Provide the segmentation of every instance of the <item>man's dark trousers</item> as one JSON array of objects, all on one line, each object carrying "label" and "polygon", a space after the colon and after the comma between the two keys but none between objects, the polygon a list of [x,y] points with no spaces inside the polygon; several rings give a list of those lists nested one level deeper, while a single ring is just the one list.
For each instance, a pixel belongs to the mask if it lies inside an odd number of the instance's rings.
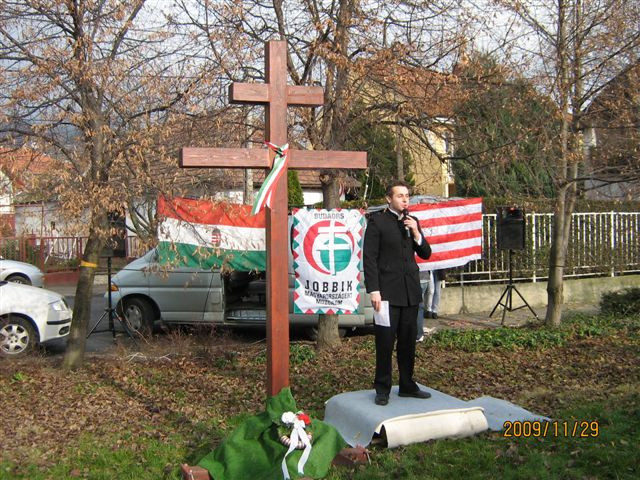
[{"label": "man's dark trousers", "polygon": [[417,315],[418,305],[401,307],[389,305],[390,327],[375,325],[376,359],[376,369],[374,385],[377,394],[389,394],[392,386],[392,357],[395,340],[397,333],[397,358],[399,370],[399,393],[412,393],[419,389],[418,385],[412,380],[413,376],[417,328]]}]

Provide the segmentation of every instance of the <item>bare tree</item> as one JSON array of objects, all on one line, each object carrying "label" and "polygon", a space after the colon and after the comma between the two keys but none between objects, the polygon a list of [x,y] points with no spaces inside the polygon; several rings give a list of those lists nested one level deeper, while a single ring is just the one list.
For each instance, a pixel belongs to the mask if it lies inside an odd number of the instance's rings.
[{"label": "bare tree", "polygon": [[102,248],[111,234],[108,214],[122,211],[130,198],[145,191],[144,185],[157,184],[150,166],[171,163],[165,143],[175,123],[168,112],[180,105],[188,112],[189,106],[187,100],[200,79],[197,66],[181,53],[181,47],[188,42],[167,24],[161,11],[147,9],[144,0],[135,0],[131,2],[78,0],[21,0],[0,2],[0,57],[2,64],[0,101],[2,105],[4,143],[27,141],[54,156],[65,160],[67,167],[55,173],[57,183],[54,192],[67,215],[79,217],[88,211],[88,238],[82,259],[74,309],[74,318],[64,363],[65,368],[77,368],[83,361],[94,276]]},{"label": "bare tree", "polygon": [[[263,42],[273,39],[282,39],[288,43],[288,68],[291,82],[300,85],[322,84],[325,90],[325,104],[323,108],[297,110],[290,115],[290,142],[318,150],[328,149],[335,150],[343,149],[347,141],[349,119],[359,98],[368,97],[366,113],[381,122],[395,123],[397,104],[381,99],[391,97],[389,85],[407,83],[401,72],[395,72],[393,66],[400,62],[425,68],[435,65],[453,50],[449,30],[456,30],[449,14],[456,2],[445,0],[433,2],[408,2],[401,0],[386,2],[362,2],[358,0],[344,0],[320,2],[304,0],[289,2],[274,0],[270,2],[252,1],[247,2],[196,0],[192,2],[183,1],[180,22],[190,25],[208,47],[207,56],[223,65],[230,80],[261,79]],[[322,315],[319,323],[318,348],[331,348],[339,343],[337,315]],[[320,172],[325,208],[338,207],[339,173],[328,170]],[[373,66],[386,71],[387,85],[376,84],[371,73]],[[404,96],[403,102],[411,104]]]},{"label": "bare tree", "polygon": [[533,3],[517,0],[497,0],[496,4],[519,23],[509,31],[511,53],[518,53],[522,67],[555,102],[560,113],[560,132],[556,140],[559,153],[554,165],[555,201],[553,238],[549,264],[547,324],[553,327],[560,324],[563,299],[563,279],[572,215],[576,199],[584,184],[584,180],[597,175],[601,181],[616,181],[619,172],[612,176],[612,171],[586,171],[583,136],[588,108],[608,84],[630,65],[638,61],[640,42],[639,18],[640,8],[637,2],[618,0],[595,1],[587,0],[547,0]]}]

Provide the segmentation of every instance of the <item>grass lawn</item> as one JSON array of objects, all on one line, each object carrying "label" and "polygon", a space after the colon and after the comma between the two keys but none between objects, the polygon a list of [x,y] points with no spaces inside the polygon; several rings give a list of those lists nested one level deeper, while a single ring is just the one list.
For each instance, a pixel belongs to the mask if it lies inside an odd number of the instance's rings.
[{"label": "grass lawn", "polygon": [[[265,343],[238,343],[230,334],[196,336],[173,332],[144,347],[140,355],[122,346],[116,355],[89,357],[84,369],[67,375],[59,369],[60,359],[38,356],[16,361],[0,360],[1,444],[0,479],[179,479],[179,463],[195,464],[247,416],[264,410]],[[640,478],[640,358],[640,317],[574,316],[560,330],[534,329],[441,332],[417,347],[416,380],[464,400],[486,395],[507,400],[558,421],[544,436],[504,437],[504,432],[483,434],[465,439],[436,441],[390,450],[372,447],[371,464],[353,469],[333,468],[327,479],[526,478]],[[375,359],[372,335],[347,337],[336,352],[318,354],[308,342],[291,345],[291,388],[299,407],[322,419],[324,401],[337,393],[370,388]]]}]

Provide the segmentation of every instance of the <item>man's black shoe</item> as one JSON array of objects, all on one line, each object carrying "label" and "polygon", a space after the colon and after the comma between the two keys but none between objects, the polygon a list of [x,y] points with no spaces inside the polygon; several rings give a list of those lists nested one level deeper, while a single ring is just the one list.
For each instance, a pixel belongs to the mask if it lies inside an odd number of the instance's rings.
[{"label": "man's black shoe", "polygon": [[377,405],[384,406],[388,404],[389,399],[389,395],[387,394],[378,393],[375,397],[375,404]]},{"label": "man's black shoe", "polygon": [[436,319],[438,318],[438,314],[434,312],[432,312],[431,317],[432,319]]},{"label": "man's black shoe", "polygon": [[420,390],[417,390],[417,391],[409,393],[400,392],[398,395],[401,397],[409,397],[423,399],[427,399],[431,397],[431,394],[428,392]]}]

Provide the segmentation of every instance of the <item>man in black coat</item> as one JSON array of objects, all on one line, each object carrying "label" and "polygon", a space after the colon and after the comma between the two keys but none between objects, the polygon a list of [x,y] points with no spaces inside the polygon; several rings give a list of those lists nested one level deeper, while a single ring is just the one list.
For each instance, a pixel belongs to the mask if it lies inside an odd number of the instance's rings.
[{"label": "man in black coat", "polygon": [[413,253],[424,259],[430,258],[431,250],[419,227],[417,220],[406,213],[409,203],[409,185],[404,182],[398,181],[387,187],[386,198],[389,205],[384,211],[374,213],[369,217],[364,239],[363,255],[364,275],[366,290],[370,295],[372,305],[379,313],[383,301],[388,301],[390,326],[375,325],[376,359],[376,368],[374,384],[376,392],[375,403],[379,405],[387,405],[392,384],[392,355],[395,341],[397,336],[397,357],[399,372],[399,395],[404,397],[429,398],[430,394],[420,389],[413,379],[417,327],[416,322],[418,306],[422,299],[418,267]]}]

